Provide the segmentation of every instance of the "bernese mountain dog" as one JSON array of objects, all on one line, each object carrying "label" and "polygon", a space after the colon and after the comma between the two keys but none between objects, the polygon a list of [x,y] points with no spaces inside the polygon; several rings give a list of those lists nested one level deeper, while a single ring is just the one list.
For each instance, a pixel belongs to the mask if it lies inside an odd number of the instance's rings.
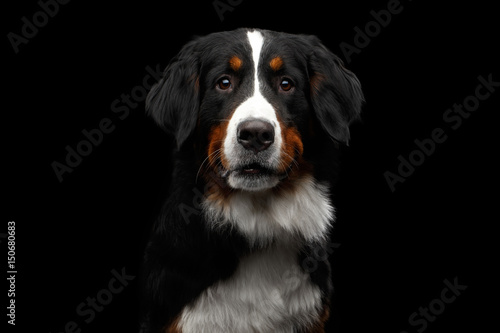
[{"label": "bernese mountain dog", "polygon": [[145,252],[143,272],[144,320],[142,332],[187,333],[214,332],[324,332],[324,325],[329,315],[329,304],[332,288],[328,255],[333,251],[329,236],[335,216],[330,190],[337,177],[339,150],[349,139],[349,124],[359,117],[363,99],[360,83],[354,74],[314,36],[242,28],[232,31],[214,33],[189,41],[167,67],[161,80],[151,89],[146,102],[147,111],[158,124],[175,138],[176,146],[169,195],[153,227]]}]

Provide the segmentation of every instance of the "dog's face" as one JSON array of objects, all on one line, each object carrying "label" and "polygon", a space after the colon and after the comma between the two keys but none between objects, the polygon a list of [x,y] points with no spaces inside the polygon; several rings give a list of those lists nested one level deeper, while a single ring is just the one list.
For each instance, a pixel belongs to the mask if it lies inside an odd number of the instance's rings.
[{"label": "dog's face", "polygon": [[167,68],[163,79],[153,88],[148,97],[147,104],[150,113],[159,124],[175,135],[179,149],[193,149],[193,145],[202,142],[202,167],[210,169],[222,179],[229,188],[247,191],[260,191],[276,187],[279,183],[291,179],[308,168],[303,156],[307,146],[307,140],[317,127],[328,137],[338,142],[347,143],[349,136],[349,123],[359,115],[362,101],[362,94],[358,80],[353,74],[344,68],[340,59],[331,53],[314,36],[294,35],[262,30],[239,29],[231,32],[215,33],[189,42]]}]

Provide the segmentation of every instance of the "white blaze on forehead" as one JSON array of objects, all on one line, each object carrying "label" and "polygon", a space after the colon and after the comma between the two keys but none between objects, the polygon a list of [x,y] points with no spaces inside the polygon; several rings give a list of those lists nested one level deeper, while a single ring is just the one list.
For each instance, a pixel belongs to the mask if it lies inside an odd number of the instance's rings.
[{"label": "white blaze on forehead", "polygon": [[250,45],[252,49],[252,57],[254,65],[254,96],[258,91],[260,94],[260,89],[258,77],[258,66],[260,58],[260,54],[261,52],[264,39],[261,33],[257,31],[250,32],[250,30],[247,34]]},{"label": "white blaze on forehead", "polygon": [[237,141],[237,127],[243,121],[249,118],[257,118],[268,122],[273,125],[275,133],[274,143],[269,149],[277,161],[278,159],[282,142],[281,135],[281,131],[275,111],[273,107],[261,93],[260,89],[259,74],[258,70],[264,38],[262,34],[258,31],[248,31],[247,36],[252,52],[252,58],[254,65],[253,86],[253,95],[247,99],[236,108],[229,122],[226,135],[224,142],[224,152],[229,163],[238,158],[238,150],[243,149]]}]

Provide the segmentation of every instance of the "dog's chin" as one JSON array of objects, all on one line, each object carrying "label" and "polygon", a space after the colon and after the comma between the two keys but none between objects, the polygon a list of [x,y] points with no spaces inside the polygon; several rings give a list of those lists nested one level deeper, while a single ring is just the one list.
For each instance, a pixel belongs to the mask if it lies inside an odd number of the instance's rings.
[{"label": "dog's chin", "polygon": [[252,164],[246,165],[227,172],[227,182],[230,188],[253,192],[262,191],[275,187],[281,180],[284,177],[272,169],[267,168],[256,163]]}]

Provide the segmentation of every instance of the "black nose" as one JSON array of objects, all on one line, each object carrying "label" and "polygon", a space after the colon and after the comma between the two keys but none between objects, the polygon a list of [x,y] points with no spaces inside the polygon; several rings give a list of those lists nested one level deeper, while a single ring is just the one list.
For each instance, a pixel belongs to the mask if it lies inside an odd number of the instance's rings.
[{"label": "black nose", "polygon": [[247,150],[252,150],[255,154],[266,149],[274,142],[274,129],[272,125],[268,122],[256,119],[242,121],[238,126],[237,131],[237,139],[240,144]]}]

